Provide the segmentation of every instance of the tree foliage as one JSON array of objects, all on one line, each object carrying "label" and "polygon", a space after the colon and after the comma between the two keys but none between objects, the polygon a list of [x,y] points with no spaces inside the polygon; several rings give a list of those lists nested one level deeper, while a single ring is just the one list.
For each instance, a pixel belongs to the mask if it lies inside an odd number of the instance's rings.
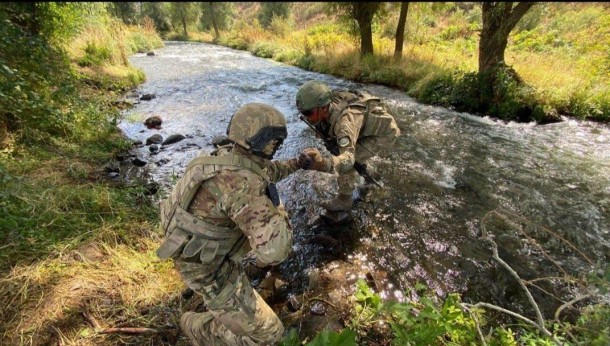
[{"label": "tree foliage", "polygon": [[56,2],[4,2],[0,4],[0,19],[7,20],[18,27],[26,34],[35,36],[39,36],[46,41],[53,43],[59,43],[64,42],[74,36],[82,26],[90,20],[93,20],[100,12],[105,11],[101,3]]},{"label": "tree foliage", "polygon": [[235,7],[233,3],[227,2],[201,2],[202,12],[200,20],[200,28],[204,30],[218,29],[219,30],[228,30],[231,26],[233,22],[235,14]]},{"label": "tree foliage", "polygon": [[261,8],[258,14],[258,19],[260,24],[265,28],[269,27],[274,17],[280,17],[286,19],[290,15],[290,11],[292,7],[292,3],[288,2],[261,2]]},{"label": "tree foliage", "polygon": [[360,37],[360,52],[361,56],[369,55],[373,55],[374,51],[373,47],[372,30],[373,19],[378,12],[382,9],[382,3],[378,2],[336,2],[331,4],[332,10],[337,10],[350,18],[350,20],[357,24]]},{"label": "tree foliage", "polygon": [[182,28],[184,37],[188,37],[188,27],[196,25],[200,15],[200,7],[198,3],[194,2],[170,2],[170,14],[172,25],[176,28]]},{"label": "tree foliage", "polygon": [[130,24],[132,25],[138,23],[139,19],[139,6],[137,2],[109,2],[108,5],[108,11],[114,16],[121,19],[125,24]]},{"label": "tree foliage", "polygon": [[169,3],[165,2],[143,2],[142,5],[142,15],[151,18],[154,24],[157,31],[162,35],[166,34],[172,30],[172,24],[170,18],[170,12]]}]

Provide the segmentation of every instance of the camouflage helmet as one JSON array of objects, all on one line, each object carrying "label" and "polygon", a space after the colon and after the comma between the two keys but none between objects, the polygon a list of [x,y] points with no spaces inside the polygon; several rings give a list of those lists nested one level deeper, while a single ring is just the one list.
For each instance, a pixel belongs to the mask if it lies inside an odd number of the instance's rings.
[{"label": "camouflage helmet", "polygon": [[297,107],[300,112],[306,111],[318,107],[322,107],[328,105],[331,101],[331,90],[326,84],[320,81],[312,80],[303,84],[298,91],[296,97],[296,103]]},{"label": "camouflage helmet", "polygon": [[227,136],[229,139],[255,154],[263,156],[263,150],[270,141],[277,139],[281,142],[287,137],[287,123],[283,114],[278,110],[271,106],[260,103],[248,103],[237,110],[231,118],[230,122],[227,129]]}]

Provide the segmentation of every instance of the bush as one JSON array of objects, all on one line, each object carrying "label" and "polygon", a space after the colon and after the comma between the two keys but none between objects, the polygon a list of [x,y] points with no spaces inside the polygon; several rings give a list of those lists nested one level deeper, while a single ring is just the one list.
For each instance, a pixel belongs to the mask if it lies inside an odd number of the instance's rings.
[{"label": "bush", "polygon": [[[6,20],[0,28],[0,125],[5,127],[10,131],[32,139],[37,138],[46,138],[47,134],[60,135],[69,135],[74,130],[74,113],[65,110],[75,99],[75,75],[70,69],[68,59],[64,51],[56,48],[40,37],[32,37],[10,22]],[[23,47],[28,47],[28,51],[24,51]]]},{"label": "bush", "polygon": [[297,65],[298,67],[298,63],[303,57],[304,55],[305,54],[297,50],[286,48],[284,48],[274,54],[273,58],[278,61],[288,64],[293,65]]},{"label": "bush", "polygon": [[84,50],[85,56],[78,61],[78,65],[83,66],[101,65],[107,62],[110,62],[112,57],[112,52],[108,46],[99,46],[93,42],[88,42]]},{"label": "bush", "polygon": [[453,93],[454,87],[456,83],[452,74],[442,74],[433,77],[426,82],[424,82],[417,96],[422,102],[448,107],[452,104],[451,96]]},{"label": "bush", "polygon": [[295,24],[293,20],[279,16],[273,16],[273,17],[269,26],[269,30],[276,35],[280,37],[284,37],[291,33],[294,30]]},{"label": "bush", "polygon": [[281,49],[278,45],[273,42],[261,41],[263,42],[258,42],[253,45],[251,49],[250,49],[253,54],[259,57],[266,58],[272,58],[277,51],[278,53]]}]

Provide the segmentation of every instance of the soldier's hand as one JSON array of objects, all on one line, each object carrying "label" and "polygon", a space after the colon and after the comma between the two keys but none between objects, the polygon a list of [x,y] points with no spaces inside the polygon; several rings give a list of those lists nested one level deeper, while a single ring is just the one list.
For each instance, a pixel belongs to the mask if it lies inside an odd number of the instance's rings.
[{"label": "soldier's hand", "polygon": [[305,169],[327,172],[330,170],[330,163],[328,159],[323,158],[318,150],[314,148],[305,148],[298,157],[300,158],[303,156],[303,161],[310,160],[311,162]]},{"label": "soldier's hand", "polygon": [[309,169],[313,161],[311,157],[303,152],[301,153],[300,153],[297,159],[297,166],[302,169],[306,170]]}]

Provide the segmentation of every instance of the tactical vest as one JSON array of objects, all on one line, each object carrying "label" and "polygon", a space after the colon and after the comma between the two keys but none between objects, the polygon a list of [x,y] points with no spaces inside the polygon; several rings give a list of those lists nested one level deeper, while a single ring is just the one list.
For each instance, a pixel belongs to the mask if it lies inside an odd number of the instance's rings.
[{"label": "tactical vest", "polygon": [[365,109],[363,124],[360,130],[359,138],[379,135],[383,136],[387,133],[392,125],[393,118],[389,108],[383,99],[375,96],[364,90],[333,90],[333,96],[339,99],[341,108],[356,106],[364,107]]},{"label": "tactical vest", "polygon": [[202,263],[211,264],[217,261],[219,266],[224,259],[229,257],[240,249],[247,239],[236,227],[222,227],[208,223],[188,212],[187,210],[194,196],[203,182],[214,177],[222,170],[237,170],[248,169],[269,183],[269,177],[258,164],[244,156],[231,153],[225,156],[198,156],[189,163],[184,174],[177,182],[170,196],[160,203],[161,225],[165,231],[166,238],[157,251],[157,256],[162,259],[179,257],[190,258],[198,255]]}]

